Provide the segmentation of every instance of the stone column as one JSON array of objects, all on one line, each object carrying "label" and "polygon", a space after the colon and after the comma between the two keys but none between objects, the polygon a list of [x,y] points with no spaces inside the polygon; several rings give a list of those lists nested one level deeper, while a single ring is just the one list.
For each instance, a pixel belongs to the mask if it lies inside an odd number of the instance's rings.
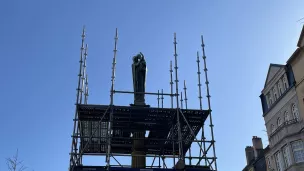
[{"label": "stone column", "polygon": [[[133,134],[133,138],[143,138],[139,140],[138,139],[134,139],[133,142],[132,158],[132,162],[131,167],[134,168],[145,168],[146,166],[146,165],[145,148],[144,150],[145,146],[144,141],[145,136],[145,132],[134,132]],[[141,156],[135,156],[137,155],[143,155]]]}]

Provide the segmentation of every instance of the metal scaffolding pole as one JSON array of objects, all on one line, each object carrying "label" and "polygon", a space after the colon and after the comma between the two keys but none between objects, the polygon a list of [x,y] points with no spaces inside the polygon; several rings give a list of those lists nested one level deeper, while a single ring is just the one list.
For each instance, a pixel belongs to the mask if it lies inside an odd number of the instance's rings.
[{"label": "metal scaffolding pole", "polygon": [[[126,137],[112,137],[112,139],[116,139],[131,140],[143,140],[146,138],[142,138]],[[107,138],[104,136],[100,136],[102,137],[96,136],[72,136],[70,137],[81,138]],[[172,141],[174,140],[165,139],[153,138],[149,138],[150,141],[158,141],[156,140],[164,142],[167,141]],[[191,142],[201,142],[201,140],[194,140]],[[211,143],[211,141],[207,141],[205,142]],[[184,142],[186,141],[185,139]]]},{"label": "metal scaffolding pole", "polygon": [[[132,157],[131,154],[116,153],[112,153],[111,156],[121,156]],[[87,154],[88,153],[82,155],[95,156],[104,156],[107,154],[101,153],[97,153]],[[151,158],[153,157],[154,159],[155,155],[151,155],[145,154],[147,155],[141,155],[139,154],[134,156],[145,156]],[[166,158],[172,158],[172,155],[162,155]],[[199,159],[202,157],[191,157],[194,159]],[[208,159],[214,159],[214,157],[205,157]],[[185,158],[190,158],[187,156],[185,156]],[[157,167],[159,166],[154,166]],[[112,164],[111,166],[113,166]]]},{"label": "metal scaffolding pole", "polygon": [[87,52],[88,48],[88,44],[85,45],[84,54],[84,58],[83,65],[82,76],[81,80],[82,78],[81,89],[80,104],[84,103],[83,102],[82,93],[85,97],[85,85],[86,69],[86,62],[88,53]]},{"label": "metal scaffolding pole", "polygon": [[[116,93],[131,94],[141,94],[156,95],[161,95],[170,96],[172,95],[169,93],[161,93],[157,92],[159,93],[144,92],[139,92],[125,91],[119,91],[115,90],[112,92]],[[171,96],[175,96],[175,94],[174,94]]]},{"label": "metal scaffolding pole", "polygon": [[205,78],[206,82],[205,82],[207,90],[207,97],[206,95],[208,102],[208,108],[209,112],[210,124],[211,133],[212,141],[211,139],[212,143],[210,144],[212,144],[214,159],[215,170],[217,170],[216,154],[215,149],[214,133],[213,130],[214,124],[213,126],[211,111],[212,111],[211,108],[210,95],[209,88],[209,84],[207,70],[208,72],[206,65],[207,65],[206,62],[206,58],[205,51],[204,46],[205,48],[203,37],[202,35],[201,37],[202,45],[201,43],[203,54],[204,66]]},{"label": "metal scaffolding pole", "polygon": [[[184,89],[183,87],[184,91],[185,99],[184,97],[185,103],[185,108],[188,109],[187,100],[188,102],[187,93],[186,80],[184,80]],[[190,144],[189,151],[189,165],[192,165],[192,161],[191,150],[191,146]]]},{"label": "metal scaffolding pole", "polygon": [[[160,93],[158,89],[157,96],[157,100],[158,108],[160,108],[160,99],[159,95]],[[160,153],[158,156],[158,161],[159,165],[158,168],[160,168]],[[155,154],[151,167],[152,167],[157,156]]]},{"label": "metal scaffolding pole", "polygon": [[183,93],[181,91],[181,101],[180,99],[181,105],[181,109],[183,109],[183,100],[184,102],[183,97]]},{"label": "metal scaffolding pole", "polygon": [[106,160],[107,162],[107,167],[109,171],[110,164],[111,150],[111,140],[113,132],[112,130],[113,114],[113,108],[114,94],[114,90],[115,74],[116,60],[117,46],[118,34],[118,30],[116,27],[115,40],[114,49],[113,51],[114,53],[112,65],[112,71],[111,84],[110,101],[111,112],[110,113],[110,121],[108,125],[108,133],[107,131],[108,139],[107,156]]},{"label": "metal scaffolding pole", "polygon": [[[173,80],[173,72],[172,65],[172,61],[170,61],[170,71],[169,69],[170,73],[170,88],[171,96],[170,94],[171,98],[171,107],[173,110],[173,96],[174,98],[173,93],[173,83],[174,85]],[[172,139],[173,153],[173,162],[175,165],[175,142],[173,138],[173,137],[172,135]]]},{"label": "metal scaffolding pole", "polygon": [[174,33],[174,49],[175,65],[175,75],[176,91],[176,108],[177,118],[178,134],[179,153],[179,159],[184,159],[183,154],[182,140],[181,133],[179,113],[180,113],[179,110],[179,105],[178,92],[179,94],[178,87],[178,73],[177,56],[178,56],[177,53],[176,44],[177,46],[176,37],[176,33]]},{"label": "metal scaffolding pole", "polygon": [[88,87],[88,76],[86,73],[85,86],[85,95],[84,104],[88,104],[89,88]]},{"label": "metal scaffolding pole", "polygon": [[172,65],[172,61],[170,61],[170,71],[169,69],[170,73],[170,81],[171,95],[170,94],[171,98],[171,108],[173,108],[173,83],[174,85],[173,80],[173,72]]},{"label": "metal scaffolding pole", "polygon": [[[163,88],[161,91],[161,96],[160,98],[160,93],[158,89],[158,99],[157,97],[158,103],[158,108],[160,108],[160,99],[161,101],[161,108],[163,108],[163,102],[164,98],[163,93]],[[158,161],[159,164],[158,168],[161,168],[161,154],[159,154]],[[164,161],[163,159],[163,163],[164,165]]]},{"label": "metal scaffolding pole", "polygon": [[[197,58],[196,63],[197,61],[197,66],[198,72],[197,70],[198,78],[198,83],[199,93],[199,97],[198,95],[200,106],[200,110],[202,110],[202,100],[201,85],[202,87],[201,80],[201,75],[200,77],[201,73],[199,56],[199,52],[197,52]],[[205,154],[206,152],[205,135],[204,124],[203,122],[202,126],[202,130],[201,139],[202,140],[201,145],[203,145],[203,155],[207,155]],[[200,151],[199,154],[200,157],[202,152],[202,151]],[[207,162],[205,158],[205,165],[207,165]]]},{"label": "metal scaffolding pole", "polygon": [[[74,136],[77,135],[78,129],[78,124],[77,120],[78,118],[77,105],[81,103],[82,102],[79,102],[81,91],[81,82],[82,72],[83,54],[84,47],[85,33],[85,27],[83,27],[82,33],[81,38],[82,36],[82,40],[80,52],[80,58],[79,65],[80,63],[78,78],[78,82],[76,98],[76,104],[74,120],[73,133]],[[72,138],[71,150],[70,159],[70,164],[69,168],[70,170],[72,166],[76,165],[76,163],[75,161],[77,157],[77,155],[73,155],[72,152],[77,153],[77,138]]]},{"label": "metal scaffolding pole", "polygon": [[161,91],[161,108],[163,108],[164,97],[163,92],[163,88]]},{"label": "metal scaffolding pole", "polygon": [[157,100],[158,104],[158,108],[160,108],[160,103],[159,90],[158,91]]},{"label": "metal scaffolding pole", "polygon": [[184,80],[184,91],[185,99],[184,97],[185,103],[185,109],[188,109],[187,100],[188,102],[187,93],[186,80]]},{"label": "metal scaffolding pole", "polygon": [[200,67],[199,52],[197,52],[197,62],[196,60],[197,64],[198,72],[197,70],[198,78],[198,82],[199,94],[198,99],[199,97],[200,110],[202,110],[202,101],[201,88],[202,85],[201,82],[200,74],[201,76]]},{"label": "metal scaffolding pole", "polygon": [[[85,84],[86,76],[86,64],[87,56],[88,44],[86,44],[84,52],[84,60],[83,64],[82,79],[81,93],[80,102],[81,104],[85,103],[86,97],[86,82]],[[82,156],[80,156],[80,161],[79,159],[80,163],[78,164],[82,164]],[[78,124],[78,126],[81,130],[81,125],[79,121]],[[83,99],[82,97],[84,96],[84,100],[81,99]],[[77,130],[77,134],[79,133]],[[78,140],[77,138],[77,140],[76,143]],[[83,93],[83,96],[82,95]]]}]

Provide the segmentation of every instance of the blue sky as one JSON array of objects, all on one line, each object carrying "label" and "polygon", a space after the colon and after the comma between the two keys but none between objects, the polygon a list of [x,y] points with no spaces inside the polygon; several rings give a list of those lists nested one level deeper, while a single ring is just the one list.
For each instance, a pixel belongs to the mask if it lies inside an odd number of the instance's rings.
[{"label": "blue sky", "polygon": [[[87,37],[86,41],[89,45],[88,68],[90,94],[89,103],[98,104],[108,104],[115,28],[119,28],[116,81],[116,90],[132,90],[131,57],[141,51],[146,57],[148,70],[147,79],[147,91],[155,92],[160,88],[169,93],[169,64],[173,57],[173,33],[177,32],[180,81],[187,79],[189,102],[189,108],[199,108],[199,103],[197,97],[196,50],[201,52],[199,35],[203,34],[205,39],[209,76],[219,171],[224,170],[231,171],[240,170],[246,165],[244,147],[251,144],[251,139],[254,135],[262,137],[266,147],[267,140],[259,97],[265,81],[269,63],[285,63],[295,49],[302,26],[298,20],[304,16],[304,1],[240,1],[175,1],[171,0],[163,1],[105,1],[101,0],[89,1],[72,0],[68,1],[10,0],[0,1],[1,64],[0,71],[2,75],[0,87],[1,97],[0,101],[1,113],[0,170],[6,170],[5,158],[14,154],[18,147],[20,156],[28,167],[37,171],[66,170],[68,166],[76,92],[81,30],[84,23],[87,29]],[[131,95],[119,95],[115,97],[115,104],[128,105],[133,100]],[[157,102],[155,97],[149,97],[147,103],[155,106]],[[104,160],[91,159],[88,163],[104,163]],[[169,107],[168,97],[165,101],[165,106]],[[204,108],[206,108],[206,99],[204,98]],[[205,85],[203,91],[205,97]]]}]

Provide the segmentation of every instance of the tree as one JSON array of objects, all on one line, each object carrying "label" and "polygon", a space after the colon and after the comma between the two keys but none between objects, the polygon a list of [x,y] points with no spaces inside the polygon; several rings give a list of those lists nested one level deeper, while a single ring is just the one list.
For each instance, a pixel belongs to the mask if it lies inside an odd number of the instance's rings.
[{"label": "tree", "polygon": [[301,22],[303,25],[304,21],[304,17],[300,19],[296,22]]},{"label": "tree", "polygon": [[28,168],[24,166],[23,161],[18,158],[18,148],[16,154],[12,157],[6,158],[6,160],[9,171],[23,171],[27,169]]}]

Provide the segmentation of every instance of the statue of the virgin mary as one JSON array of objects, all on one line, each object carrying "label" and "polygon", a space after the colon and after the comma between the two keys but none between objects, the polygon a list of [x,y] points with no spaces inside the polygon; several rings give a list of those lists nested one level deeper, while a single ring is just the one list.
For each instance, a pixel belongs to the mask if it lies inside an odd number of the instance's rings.
[{"label": "statue of the virgin mary", "polygon": [[[133,80],[134,96],[134,105],[145,105],[145,94],[143,94],[145,91],[145,84],[147,68],[146,66],[146,62],[143,54],[140,52],[139,54],[133,57],[132,72]],[[137,94],[136,92],[142,92]]]}]

